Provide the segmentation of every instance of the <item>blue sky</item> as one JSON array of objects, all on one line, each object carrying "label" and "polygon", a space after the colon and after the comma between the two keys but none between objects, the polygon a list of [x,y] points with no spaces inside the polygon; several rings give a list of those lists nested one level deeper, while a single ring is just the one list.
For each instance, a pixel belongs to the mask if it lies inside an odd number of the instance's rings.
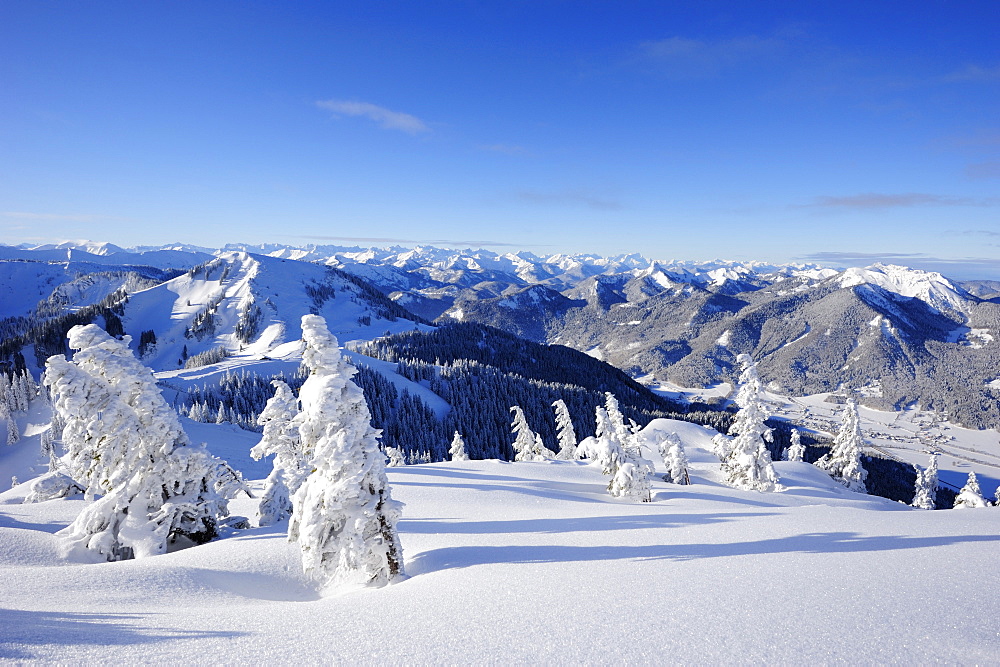
[{"label": "blue sky", "polygon": [[86,238],[128,245],[182,242],[213,246],[229,242],[376,244],[428,242],[550,252],[640,253],[658,259],[751,259],[865,264],[880,259],[943,268],[954,275],[1000,273],[1000,16],[991,2],[461,2],[173,2],[169,3],[29,1],[0,3],[0,243]]}]

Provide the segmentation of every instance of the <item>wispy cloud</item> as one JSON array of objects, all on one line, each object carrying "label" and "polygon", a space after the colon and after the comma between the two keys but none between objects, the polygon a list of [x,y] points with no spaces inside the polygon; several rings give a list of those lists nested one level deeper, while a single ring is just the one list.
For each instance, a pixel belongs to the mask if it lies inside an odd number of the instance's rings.
[{"label": "wispy cloud", "polygon": [[516,193],[517,199],[523,202],[536,204],[582,206],[597,210],[619,210],[623,208],[622,204],[618,201],[601,197],[584,190],[570,190],[549,192],[533,190],[528,190]]},{"label": "wispy cloud", "polygon": [[53,214],[32,212],[14,211],[0,212],[0,216],[7,218],[22,220],[44,221],[85,222],[94,222],[102,220],[107,220],[120,219],[106,216],[83,214],[68,215],[64,214]]},{"label": "wispy cloud", "polygon": [[520,155],[525,155],[529,152],[523,147],[518,145],[500,144],[494,144],[490,145],[478,145],[479,150],[494,152],[515,156]]},{"label": "wispy cloud", "polygon": [[1000,258],[969,257],[945,258],[919,253],[895,253],[851,252],[820,252],[804,255],[796,259],[841,267],[854,266],[868,266],[875,263],[900,264],[913,268],[939,272],[951,278],[959,280],[990,279],[1000,279]]},{"label": "wispy cloud", "polygon": [[298,236],[303,239],[357,243],[390,243],[435,245],[434,244],[492,247],[521,247],[529,245],[538,248],[538,244],[528,244],[510,243],[486,240],[423,239],[412,239],[388,237],[357,237],[314,235]]},{"label": "wispy cloud", "polygon": [[318,107],[337,114],[349,116],[366,118],[379,124],[382,128],[402,131],[414,135],[431,131],[426,123],[415,116],[402,112],[394,111],[366,102],[332,99],[315,102]]},{"label": "wispy cloud", "polygon": [[977,83],[1000,81],[1000,65],[991,67],[983,67],[979,65],[969,64],[963,68],[942,77],[940,81],[946,83],[960,83],[964,82]]},{"label": "wispy cloud", "polygon": [[787,41],[781,38],[750,35],[722,40],[701,40],[676,36],[659,40],[642,42],[639,46],[640,59],[655,67],[662,74],[673,79],[694,79],[712,77],[727,69],[772,61],[786,51]]},{"label": "wispy cloud", "polygon": [[990,161],[988,162],[977,163],[967,165],[964,171],[966,177],[973,180],[989,179],[1000,178],[1000,161]]},{"label": "wispy cloud", "polygon": [[858,195],[842,196],[817,196],[811,203],[803,206],[831,209],[858,210],[885,209],[903,207],[926,206],[992,206],[1000,203],[1000,199],[988,198],[949,197],[925,193],[906,193],[896,194],[874,193],[863,193]]}]

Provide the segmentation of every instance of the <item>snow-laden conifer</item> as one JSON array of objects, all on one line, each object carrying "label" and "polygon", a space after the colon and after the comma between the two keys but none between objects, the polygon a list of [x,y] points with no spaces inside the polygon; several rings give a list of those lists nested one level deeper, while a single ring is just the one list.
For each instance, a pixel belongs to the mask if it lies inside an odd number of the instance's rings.
[{"label": "snow-laden conifer", "polygon": [[687,485],[691,483],[688,468],[689,463],[680,438],[676,433],[669,433],[660,444],[660,451],[667,472],[664,476],[664,481],[676,484]]},{"label": "snow-laden conifer", "polygon": [[577,439],[568,407],[562,399],[558,399],[551,405],[554,409],[557,433],[560,448],[556,458],[562,460],[572,460],[576,459]]},{"label": "snow-laden conifer", "polygon": [[258,525],[263,526],[270,526],[280,522],[291,516],[293,509],[290,492],[286,484],[284,472],[281,468],[274,466],[265,481],[264,490],[258,508]]},{"label": "snow-laden conifer", "polygon": [[596,465],[600,466],[603,474],[615,476],[619,466],[625,461],[626,457],[623,447],[618,439],[616,430],[613,425],[605,407],[597,406],[595,411],[596,429],[593,446],[589,448],[588,453]]},{"label": "snow-laden conifer", "polygon": [[989,506],[982,494],[975,472],[970,472],[968,477],[967,482],[955,499],[954,508],[980,508]]},{"label": "snow-laden conifer", "polygon": [[67,454],[62,458],[69,476],[85,488],[88,499],[103,493],[103,497],[87,506],[70,526],[60,532],[72,545],[101,554],[109,561],[165,553],[169,544],[203,542],[215,536],[218,517],[227,515],[227,500],[218,494],[217,460],[201,446],[192,445],[156,386],[152,372],[136,359],[128,347],[128,339],[117,341],[95,325],[75,326],[69,332],[69,347],[77,351],[71,363],[62,354],[48,358],[44,381],[53,396],[53,406],[65,424],[62,435]]},{"label": "snow-laden conifer", "polygon": [[793,428],[790,434],[790,443],[783,453],[783,459],[790,462],[802,462],[805,451],[805,447],[801,442],[801,437],[798,429]]},{"label": "snow-laden conifer", "polygon": [[919,467],[915,466],[917,476],[915,484],[915,495],[911,505],[918,508],[933,510],[936,506],[936,497],[938,482],[938,472],[937,455],[931,454],[928,466],[925,470],[921,470]]},{"label": "snow-laden conifer", "polygon": [[459,432],[456,430],[454,433],[453,439],[450,446],[449,452],[452,461],[468,461],[469,459],[467,454],[464,440]]},{"label": "snow-laden conifer", "polygon": [[281,380],[273,380],[275,393],[267,402],[257,421],[263,428],[262,440],[249,451],[255,461],[269,455],[274,455],[272,471],[266,480],[258,512],[261,526],[271,525],[288,517],[292,509],[290,498],[299,487],[311,469],[303,448],[295,418],[299,413],[297,400],[289,386]]},{"label": "snow-laden conifer", "polygon": [[551,458],[551,452],[545,447],[540,438],[530,427],[527,422],[523,409],[519,406],[512,406],[510,409],[513,414],[513,420],[511,424],[512,432],[515,436],[512,446],[515,452],[515,461],[543,461]]},{"label": "snow-laden conifer", "polygon": [[15,419],[13,415],[10,415],[7,419],[7,445],[11,446],[20,441],[20,432]]},{"label": "snow-laden conifer", "polygon": [[867,493],[865,482],[867,471],[862,467],[861,455],[864,444],[857,405],[854,399],[849,399],[845,406],[842,425],[831,447],[830,451],[814,464],[824,470],[851,490],[860,493]]},{"label": "snow-laden conifer", "polygon": [[378,446],[378,432],[370,425],[370,415],[362,391],[351,379],[357,370],[343,358],[336,339],[329,331],[323,317],[307,314],[301,318],[304,344],[303,362],[310,374],[300,390],[301,412],[296,418],[305,452],[312,451],[313,470],[292,497],[294,509],[289,525],[289,539],[300,545],[304,571],[321,585],[342,584],[384,585],[403,574],[402,552],[396,529],[402,505],[392,499],[384,469],[384,457]]},{"label": "snow-laden conifer", "polygon": [[388,460],[386,464],[389,467],[400,467],[406,465],[406,458],[402,451],[395,447],[387,446],[385,449],[385,454]]},{"label": "snow-laden conifer", "polygon": [[625,460],[617,469],[608,487],[609,494],[614,497],[630,497],[645,502],[651,502],[651,491],[648,468],[641,463],[633,460]]},{"label": "snow-laden conifer", "polygon": [[735,488],[760,491],[773,491],[778,489],[778,477],[773,467],[771,456],[764,443],[772,440],[771,429],[764,423],[770,415],[764,407],[760,398],[761,386],[755,364],[748,354],[740,354],[737,359],[743,366],[739,388],[735,401],[740,408],[729,431],[733,437],[729,440],[718,438],[715,442],[717,452],[723,453],[722,467],[727,483]]}]

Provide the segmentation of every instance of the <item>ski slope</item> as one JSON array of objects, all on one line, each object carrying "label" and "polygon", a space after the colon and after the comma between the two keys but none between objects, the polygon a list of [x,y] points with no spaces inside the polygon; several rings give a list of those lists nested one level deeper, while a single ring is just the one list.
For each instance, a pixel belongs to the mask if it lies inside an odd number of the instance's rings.
[{"label": "ski slope", "polygon": [[[0,659],[83,664],[113,662],[208,662],[264,664],[367,663],[795,663],[992,663],[1000,653],[996,619],[1000,608],[1000,580],[989,574],[1000,553],[1000,510],[919,511],[881,498],[852,494],[810,464],[775,463],[786,491],[766,494],[732,490],[719,482],[718,462],[708,449],[713,430],[691,424],[657,419],[644,431],[650,444],[670,431],[678,432],[692,461],[692,486],[682,487],[656,480],[651,504],[610,498],[600,470],[581,462],[504,463],[493,460],[388,468],[393,495],[406,504],[399,527],[409,578],[384,588],[320,593],[303,581],[295,547],[285,541],[284,526],[231,530],[209,544],[153,558],[113,563],[67,562],[53,533],[70,521],[84,504],[78,499],[23,505],[26,483],[0,494]],[[257,437],[230,427],[199,424],[193,436],[246,472],[259,492],[266,464],[246,465],[245,453]],[[253,517],[257,500],[242,498],[232,503],[234,513]]]}]

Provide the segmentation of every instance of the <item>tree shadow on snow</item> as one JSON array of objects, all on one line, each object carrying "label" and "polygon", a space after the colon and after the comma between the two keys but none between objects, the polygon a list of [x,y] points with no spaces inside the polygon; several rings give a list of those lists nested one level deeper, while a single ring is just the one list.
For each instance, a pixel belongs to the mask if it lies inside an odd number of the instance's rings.
[{"label": "tree shadow on snow", "polygon": [[707,558],[783,553],[812,553],[816,554],[874,552],[948,546],[965,542],[1000,542],[1000,535],[936,536],[932,537],[882,536],[868,536],[847,532],[813,533],[748,542],[627,546],[600,545],[596,546],[545,545],[531,546],[469,546],[434,549],[419,553],[405,566],[411,575],[424,574],[440,570],[501,563],[535,563],[584,562],[602,560],[668,560],[683,561]]},{"label": "tree shadow on snow", "polygon": [[247,636],[247,632],[229,631],[195,630],[143,626],[139,625],[150,614],[121,614],[81,613],[50,611],[32,611],[0,609],[0,659],[29,660],[39,657],[33,654],[29,647],[50,645],[65,646],[89,645],[98,646],[116,646],[152,643],[183,639],[194,639],[219,637],[236,638]]},{"label": "tree shadow on snow", "polygon": [[663,514],[632,515],[591,517],[565,517],[538,519],[471,521],[440,519],[401,519],[398,524],[400,533],[439,534],[549,533],[594,532],[656,528],[667,528],[693,524],[710,524],[753,517],[772,516],[772,513],[741,513]]}]

